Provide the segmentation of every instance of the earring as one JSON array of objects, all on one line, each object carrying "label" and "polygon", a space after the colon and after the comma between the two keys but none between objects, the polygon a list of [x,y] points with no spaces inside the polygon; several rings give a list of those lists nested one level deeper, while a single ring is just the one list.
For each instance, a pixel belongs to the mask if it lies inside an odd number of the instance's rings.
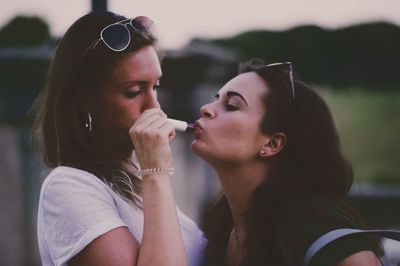
[{"label": "earring", "polygon": [[266,154],[267,153],[263,150],[260,151],[260,156],[262,156]]},{"label": "earring", "polygon": [[87,116],[88,120],[86,121],[85,122],[85,129],[86,127],[89,131],[90,133],[92,130],[92,118],[90,112],[88,112],[88,118]]}]

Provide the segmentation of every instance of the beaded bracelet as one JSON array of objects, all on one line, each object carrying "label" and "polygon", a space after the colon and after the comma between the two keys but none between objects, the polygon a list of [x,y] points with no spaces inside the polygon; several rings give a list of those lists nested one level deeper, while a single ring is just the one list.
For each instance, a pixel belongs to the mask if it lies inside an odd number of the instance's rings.
[{"label": "beaded bracelet", "polygon": [[161,173],[162,174],[167,174],[171,176],[174,174],[175,170],[172,166],[171,168],[155,168],[143,169],[136,172],[137,177],[141,179],[143,179],[143,177],[148,175]]}]

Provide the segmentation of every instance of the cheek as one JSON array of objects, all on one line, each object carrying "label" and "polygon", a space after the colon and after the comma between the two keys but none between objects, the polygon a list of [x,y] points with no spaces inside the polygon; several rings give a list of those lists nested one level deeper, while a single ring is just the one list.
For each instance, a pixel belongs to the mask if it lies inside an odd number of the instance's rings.
[{"label": "cheek", "polygon": [[235,153],[239,152],[245,146],[247,146],[248,138],[249,133],[247,129],[247,125],[242,122],[244,121],[238,121],[234,119],[229,119],[229,120],[216,124],[213,132],[210,132],[212,142],[211,144],[222,153]]},{"label": "cheek", "polygon": [[121,123],[119,123],[119,124],[124,127],[130,128],[142,113],[141,111],[140,104],[136,101],[126,101],[116,106],[115,110],[115,114],[119,116],[114,118]]},{"label": "cheek", "polygon": [[125,113],[127,117],[126,118],[131,120],[132,121],[136,121],[136,120],[140,115],[142,113],[141,108],[140,101],[136,101],[130,100],[132,101],[126,101],[121,104],[120,108],[119,108],[121,113]]},{"label": "cheek", "polygon": [[240,119],[230,119],[220,124],[225,126],[221,127],[218,127],[216,131],[218,135],[221,135],[221,137],[231,141],[234,140],[239,140],[243,138],[247,133],[247,130],[248,126],[244,123],[242,122],[246,120]]},{"label": "cheek", "polygon": [[137,119],[141,113],[140,105],[136,101],[132,100],[122,99],[117,99],[113,101],[109,101],[105,104],[99,108],[99,114],[102,116],[101,119],[104,123],[104,126],[113,126],[119,128],[129,129]]},{"label": "cheek", "polygon": [[233,121],[226,127],[221,130],[217,131],[218,139],[221,143],[222,148],[227,149],[234,153],[238,153],[238,155],[248,152],[253,154],[253,150],[257,150],[258,145],[260,138],[261,133],[259,127],[258,120],[254,118],[246,118],[245,120],[241,120],[240,123],[236,123]]},{"label": "cheek", "polygon": [[251,160],[258,153],[257,144],[259,139],[258,126],[255,122],[256,119],[246,117],[245,119],[241,117],[238,119],[228,119],[224,121],[218,120],[214,125],[209,124],[208,128],[209,130],[206,136],[192,142],[191,148],[193,152],[207,161],[214,162],[221,161],[239,163]]}]

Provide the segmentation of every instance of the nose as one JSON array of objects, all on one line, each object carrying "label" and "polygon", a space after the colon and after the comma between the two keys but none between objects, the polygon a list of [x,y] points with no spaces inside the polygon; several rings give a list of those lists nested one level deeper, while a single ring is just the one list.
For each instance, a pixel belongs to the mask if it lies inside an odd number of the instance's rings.
[{"label": "nose", "polygon": [[147,91],[145,99],[143,106],[144,111],[145,110],[153,108],[160,108],[160,105],[157,98],[157,94],[156,90],[151,89]]},{"label": "nose", "polygon": [[202,117],[212,118],[215,117],[216,113],[215,112],[212,108],[212,103],[210,103],[203,105],[200,109],[200,113]]}]

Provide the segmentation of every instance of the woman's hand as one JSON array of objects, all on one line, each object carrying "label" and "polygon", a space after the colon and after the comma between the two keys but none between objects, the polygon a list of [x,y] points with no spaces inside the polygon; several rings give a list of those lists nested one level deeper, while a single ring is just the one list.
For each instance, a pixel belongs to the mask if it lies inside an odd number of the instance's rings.
[{"label": "woman's hand", "polygon": [[144,111],[140,117],[136,121],[129,131],[130,137],[135,149],[137,157],[142,169],[157,168],[164,168],[172,166],[172,154],[170,146],[170,143],[175,136],[175,131],[173,126],[168,122],[166,114],[157,108],[153,108]]},{"label": "woman's hand", "polygon": [[[187,265],[187,261],[182,234],[178,220],[177,212],[170,181],[166,173],[159,173],[155,175],[149,175],[143,178],[143,186],[142,190],[144,221],[143,236],[138,257],[138,265]],[[171,167],[172,163],[172,154],[170,144],[175,135],[174,127],[170,124],[166,118],[167,116],[159,109],[147,109],[136,121],[129,131],[130,137],[135,149],[137,157],[142,169],[159,168],[164,168]],[[159,179],[160,175],[165,177]]]}]

